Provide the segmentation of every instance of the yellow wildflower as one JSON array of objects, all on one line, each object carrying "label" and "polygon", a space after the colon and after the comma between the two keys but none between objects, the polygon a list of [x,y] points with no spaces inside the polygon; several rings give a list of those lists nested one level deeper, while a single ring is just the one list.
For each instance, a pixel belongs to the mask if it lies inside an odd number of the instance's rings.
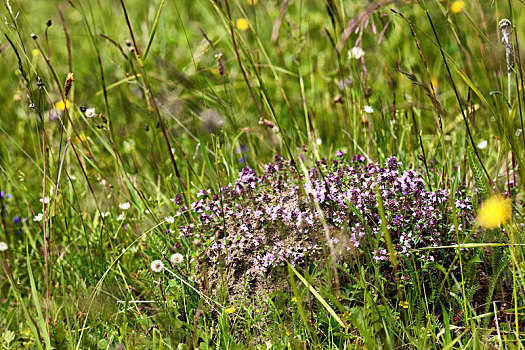
[{"label": "yellow wildflower", "polygon": [[257,4],[258,2],[258,0],[247,0],[247,2],[249,5],[253,5],[252,6]]},{"label": "yellow wildflower", "polygon": [[31,52],[33,56],[38,56],[40,53],[38,49],[33,49]]},{"label": "yellow wildflower", "polygon": [[511,209],[510,202],[505,197],[501,196],[493,196],[484,202],[478,213],[477,218],[479,225],[486,228],[495,228],[501,225],[509,219],[511,215]]},{"label": "yellow wildflower", "polygon": [[437,77],[436,76],[432,76],[431,81],[434,88],[435,90],[438,86],[439,82]]},{"label": "yellow wildflower", "polygon": [[342,316],[343,318],[348,319],[351,317],[352,313],[349,311],[345,312],[342,314]]},{"label": "yellow wildflower", "polygon": [[292,301],[293,302],[297,302],[297,298],[295,296],[291,299]]},{"label": "yellow wildflower", "polygon": [[61,100],[55,103],[55,107],[59,110],[64,111],[65,109],[69,109],[70,105],[70,101],[67,99],[66,98],[65,103]]},{"label": "yellow wildflower", "polygon": [[455,1],[452,3],[451,10],[454,13],[458,13],[462,11],[465,5],[465,2],[463,1]]},{"label": "yellow wildflower", "polygon": [[286,335],[289,336],[291,335],[291,332],[290,331],[286,331]]},{"label": "yellow wildflower", "polygon": [[407,301],[400,301],[399,305],[403,308],[408,309],[409,305]]},{"label": "yellow wildflower", "polygon": [[249,27],[249,23],[247,19],[245,18],[239,18],[238,20],[237,18],[236,24],[237,28],[242,31],[246,31]]},{"label": "yellow wildflower", "polygon": [[228,308],[224,310],[226,312],[224,313],[230,314],[234,313],[236,309],[234,308],[236,307],[232,307]]}]

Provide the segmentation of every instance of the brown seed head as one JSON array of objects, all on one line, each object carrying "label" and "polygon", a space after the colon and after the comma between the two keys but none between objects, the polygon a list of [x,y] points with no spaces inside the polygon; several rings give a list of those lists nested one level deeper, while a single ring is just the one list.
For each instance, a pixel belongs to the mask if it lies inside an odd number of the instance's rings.
[{"label": "brown seed head", "polygon": [[67,98],[69,94],[74,80],[73,75],[73,73],[69,72],[71,73],[68,73],[64,87],[64,89],[65,97]]}]

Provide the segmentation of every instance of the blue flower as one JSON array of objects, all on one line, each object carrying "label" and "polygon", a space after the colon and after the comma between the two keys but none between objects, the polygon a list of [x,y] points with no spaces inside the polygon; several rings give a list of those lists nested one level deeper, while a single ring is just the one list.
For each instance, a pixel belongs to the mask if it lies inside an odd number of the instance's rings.
[{"label": "blue flower", "polygon": [[5,199],[3,198],[10,199],[12,198],[12,195],[7,193],[3,191],[0,191],[0,199]]}]

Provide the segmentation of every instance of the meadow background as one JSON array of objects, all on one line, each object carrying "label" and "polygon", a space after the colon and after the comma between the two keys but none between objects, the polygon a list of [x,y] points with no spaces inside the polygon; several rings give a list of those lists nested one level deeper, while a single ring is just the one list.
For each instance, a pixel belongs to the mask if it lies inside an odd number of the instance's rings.
[{"label": "meadow background", "polygon": [[[523,348],[524,325],[523,186],[524,182],[523,77],[520,50],[524,39],[525,5],[520,1],[393,1],[293,0],[97,1],[17,1],[3,1],[0,46],[0,191],[1,211],[0,254],[0,337],[3,348],[87,349],[382,348]],[[447,201],[437,208],[441,231],[435,261],[410,258],[388,259],[400,243],[392,227],[380,224],[396,219],[388,202],[383,206],[380,192],[369,191],[377,229],[365,225],[367,245],[342,254],[323,236],[336,225],[328,215],[306,239],[323,248],[292,265],[285,261],[266,272],[274,285],[267,294],[247,283],[232,291],[228,259],[200,261],[221,237],[220,227],[207,226],[207,242],[179,235],[200,208],[194,204],[204,197],[222,203],[223,186],[250,182],[246,165],[261,175],[274,163],[287,173],[270,179],[262,189],[276,202],[287,180],[302,190],[310,185],[310,177],[334,174],[331,169],[348,163],[358,169],[362,164],[377,164],[385,171],[417,171],[427,191],[444,191]],[[251,217],[242,210],[254,205],[256,196],[242,195],[228,199],[239,212],[236,222],[247,223]],[[307,194],[303,206],[333,214],[339,209]],[[475,219],[483,201],[495,198],[484,225]],[[252,232],[268,236],[274,228],[269,224]],[[385,257],[380,260],[370,248],[384,249]],[[413,215],[400,204],[398,217]],[[391,193],[401,204],[410,195]],[[340,232],[350,232],[350,226],[341,222]],[[302,236],[285,230],[284,236]]]}]

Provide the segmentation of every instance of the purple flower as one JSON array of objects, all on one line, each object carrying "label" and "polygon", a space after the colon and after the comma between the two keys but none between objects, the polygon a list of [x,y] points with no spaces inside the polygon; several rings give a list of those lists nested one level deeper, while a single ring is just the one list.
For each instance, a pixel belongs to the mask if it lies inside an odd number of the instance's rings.
[{"label": "purple flower", "polygon": [[0,199],[11,199],[12,197],[12,195],[7,193],[3,191],[0,191]]},{"label": "purple flower", "polygon": [[354,157],[353,156],[353,161],[356,162],[363,162],[365,161],[365,157],[363,155],[359,154],[358,154]]}]

